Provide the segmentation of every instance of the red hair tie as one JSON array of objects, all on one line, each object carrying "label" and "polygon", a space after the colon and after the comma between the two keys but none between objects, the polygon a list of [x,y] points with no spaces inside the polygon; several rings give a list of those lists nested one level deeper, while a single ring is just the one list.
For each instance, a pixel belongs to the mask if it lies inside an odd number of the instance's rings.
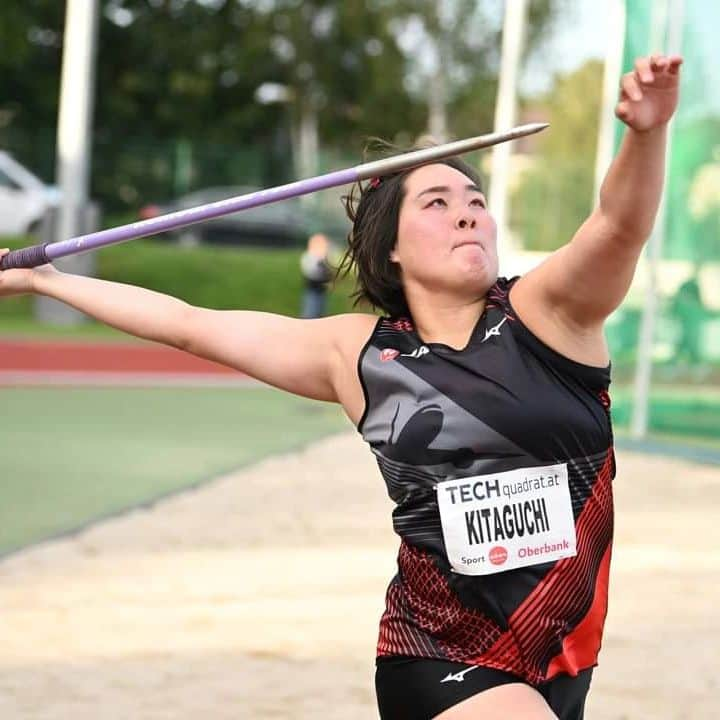
[{"label": "red hair tie", "polygon": [[379,177],[374,177],[369,181],[369,185],[370,189],[375,189],[379,186],[381,182],[381,178]]}]

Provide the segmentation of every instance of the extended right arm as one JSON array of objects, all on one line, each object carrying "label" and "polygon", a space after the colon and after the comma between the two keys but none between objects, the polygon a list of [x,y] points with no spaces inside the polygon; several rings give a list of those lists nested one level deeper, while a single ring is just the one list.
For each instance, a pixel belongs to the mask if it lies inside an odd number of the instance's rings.
[{"label": "extended right arm", "polygon": [[348,335],[362,337],[371,326],[367,315],[334,316],[317,320],[302,320],[269,313],[249,311],[220,311],[196,307],[176,298],[139,287],[57,272],[50,265],[33,271],[15,270],[0,272],[0,296],[31,292],[59,300],[106,324],[135,336],[172,346],[237,369],[259,380],[299,395],[326,401],[340,401],[338,387],[346,373],[345,341]]}]

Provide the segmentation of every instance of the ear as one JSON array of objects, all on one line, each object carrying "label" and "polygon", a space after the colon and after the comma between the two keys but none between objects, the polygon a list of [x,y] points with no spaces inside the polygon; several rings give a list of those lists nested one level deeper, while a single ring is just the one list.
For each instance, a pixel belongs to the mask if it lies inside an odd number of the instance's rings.
[{"label": "ear", "polygon": [[394,263],[399,263],[399,257],[397,251],[397,246],[392,249],[392,250],[389,256],[389,260]]}]

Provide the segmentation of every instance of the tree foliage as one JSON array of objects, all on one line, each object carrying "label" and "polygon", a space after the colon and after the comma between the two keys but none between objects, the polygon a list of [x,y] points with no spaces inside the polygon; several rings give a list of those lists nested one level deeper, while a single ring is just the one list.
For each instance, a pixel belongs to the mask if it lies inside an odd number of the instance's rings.
[{"label": "tree foliage", "polygon": [[[109,209],[133,208],[149,200],[159,200],[193,186],[239,183],[272,184],[292,179],[289,131],[309,105],[317,113],[321,146],[342,152],[357,162],[366,137],[378,136],[401,143],[412,142],[427,126],[427,77],[420,71],[431,44],[426,42],[408,50],[407,34],[429,38],[437,48],[447,77],[447,101],[450,135],[463,136],[491,128],[501,36],[496,2],[453,0],[439,4],[433,0],[366,0],[360,3],[329,0],[101,0],[94,118],[92,192]],[[0,95],[0,142],[49,181],[54,177],[55,136],[65,4],[56,0],[4,0],[0,5],[0,70],[4,79]],[[534,43],[562,0],[536,0],[531,3],[529,40]],[[268,81],[288,86],[295,101],[282,105],[257,103],[256,90]]]},{"label": "tree foliage", "polygon": [[512,197],[511,226],[519,237],[523,247],[528,250],[548,251],[556,249],[569,241],[592,209],[596,147],[601,96],[598,89],[602,87],[602,64],[598,61],[589,61],[573,73],[556,78],[556,82],[546,96],[529,100],[527,110],[547,118],[552,130],[539,136],[537,150],[533,157],[531,166],[525,173]]}]

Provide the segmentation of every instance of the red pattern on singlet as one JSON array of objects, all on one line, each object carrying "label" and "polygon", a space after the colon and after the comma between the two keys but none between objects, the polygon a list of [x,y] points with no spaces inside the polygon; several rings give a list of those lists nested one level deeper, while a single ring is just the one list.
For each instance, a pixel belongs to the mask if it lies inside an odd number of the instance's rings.
[{"label": "red pattern on singlet", "polygon": [[[464,607],[453,593],[431,556],[402,542],[398,562],[402,582],[390,585],[380,628],[378,655],[416,655],[476,664],[522,675],[528,682],[541,683],[562,672],[574,675],[580,670],[596,664],[607,607],[607,587],[613,508],[611,485],[614,454],[610,451],[594,482],[592,493],[576,522],[578,557],[559,560],[508,620],[509,629],[504,631],[481,612]],[[583,579],[593,572],[591,565],[599,560],[594,595],[588,610],[573,629],[568,627],[565,618],[575,616],[588,599],[577,594],[576,588],[584,586]]]}]

